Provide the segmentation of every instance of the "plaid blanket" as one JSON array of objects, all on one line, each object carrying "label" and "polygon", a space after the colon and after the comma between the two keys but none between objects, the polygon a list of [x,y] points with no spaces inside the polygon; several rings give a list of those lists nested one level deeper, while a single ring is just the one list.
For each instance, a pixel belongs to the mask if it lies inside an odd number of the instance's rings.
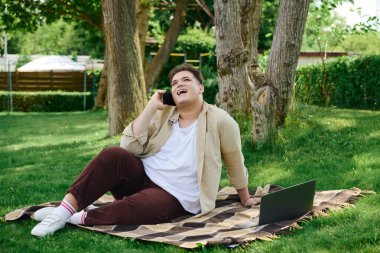
[{"label": "plaid blanket", "polygon": [[[244,208],[240,203],[235,188],[227,187],[219,191],[215,209],[206,215],[198,217],[194,216],[186,216],[178,218],[170,222],[154,225],[120,225],[98,226],[78,226],[81,228],[100,232],[126,238],[132,238],[149,241],[161,242],[185,248],[194,248],[209,245],[237,245],[259,239],[262,240],[269,240],[276,237],[276,235],[288,232],[291,227],[298,228],[297,222],[321,215],[325,215],[330,210],[338,209],[349,206],[361,196],[361,190],[356,188],[344,190],[321,191],[316,193],[314,200],[313,209],[310,213],[297,219],[284,221],[266,225],[258,226],[258,221],[260,206],[254,206],[251,208]],[[11,221],[33,216],[32,215],[36,210],[48,206],[57,206],[61,202],[50,202],[39,205],[26,207],[9,213],[5,216],[5,221]],[[275,186],[271,186],[257,189],[255,195],[263,195],[267,191],[272,192],[280,189],[281,187]],[[105,195],[93,204],[96,205],[103,205],[110,202],[114,199],[109,195]]]}]

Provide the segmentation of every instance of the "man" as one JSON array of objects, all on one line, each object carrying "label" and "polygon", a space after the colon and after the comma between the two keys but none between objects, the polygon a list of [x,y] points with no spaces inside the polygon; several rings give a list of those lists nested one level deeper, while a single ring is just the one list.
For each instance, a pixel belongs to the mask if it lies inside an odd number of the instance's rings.
[{"label": "man", "polygon": [[[183,64],[174,68],[169,75],[172,88],[171,92],[176,106],[163,105],[162,98],[164,91],[160,90],[154,93],[144,110],[136,119],[124,129],[120,147],[113,147],[104,150],[90,162],[67,192],[60,206],[52,210],[36,212],[35,218],[43,221],[32,229],[32,234],[38,236],[46,236],[64,227],[65,223],[93,225],[128,224],[152,224],[161,223],[188,213],[200,215],[206,214],[214,208],[221,175],[222,161],[224,161],[231,184],[236,188],[242,204],[247,207],[259,203],[258,199],[251,198],[248,191],[248,175],[241,149],[241,143],[238,124],[224,111],[203,101],[204,84],[202,74],[191,65]],[[111,191],[116,201],[97,208],[85,208],[108,191]]]}]

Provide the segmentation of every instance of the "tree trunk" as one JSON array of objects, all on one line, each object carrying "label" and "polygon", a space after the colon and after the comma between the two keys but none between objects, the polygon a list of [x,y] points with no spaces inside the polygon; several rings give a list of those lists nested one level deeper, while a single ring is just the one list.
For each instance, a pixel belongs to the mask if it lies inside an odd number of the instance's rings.
[{"label": "tree trunk", "polygon": [[148,65],[145,69],[145,75],[146,91],[149,91],[157,81],[164,67],[167,63],[169,59],[170,54],[174,47],[183,25],[184,25],[185,21],[187,5],[187,0],[176,0],[176,8],[174,16],[169,29],[165,36],[164,41],[156,55],[153,60],[151,64]]},{"label": "tree trunk", "polygon": [[309,6],[311,0],[280,0],[279,13],[267,69],[265,76],[265,80],[264,87],[260,88],[260,93],[256,94],[252,102],[254,122],[253,127],[253,138],[255,142],[264,141],[275,131],[275,127],[283,124],[287,114],[289,102],[291,98],[300,49]]},{"label": "tree trunk", "polygon": [[97,92],[97,94],[95,100],[94,108],[105,108],[107,104],[107,60],[107,50],[105,50],[104,55],[104,62],[101,75],[101,78],[99,82],[99,86]]},{"label": "tree trunk", "polygon": [[[246,1],[242,0],[236,1],[232,1],[214,0],[216,33],[216,46],[218,73],[219,91],[217,95],[217,105],[232,114],[240,112],[247,114],[251,111],[251,103],[254,85],[255,80],[251,78],[250,72],[254,72],[250,69],[258,67],[257,45],[258,41],[258,35],[262,5],[262,0],[252,1]],[[254,15],[260,16],[256,19]],[[254,46],[256,49],[252,50]]]},{"label": "tree trunk", "polygon": [[145,59],[145,49],[147,33],[148,29],[149,15],[151,5],[150,1],[146,1],[138,0],[136,3],[136,12],[137,26],[139,38],[140,50],[141,61],[144,67]]},{"label": "tree trunk", "polygon": [[109,131],[110,137],[121,133],[127,120],[137,116],[143,109],[146,103],[146,97],[142,66],[140,54],[138,34],[136,26],[135,5],[135,1],[124,1],[102,0],[102,7],[104,19],[104,25],[107,55],[107,70]]},{"label": "tree trunk", "polygon": [[[145,2],[141,3],[141,0],[136,2],[136,12],[137,26],[139,37],[140,51],[141,61],[144,66],[145,52],[145,45],[147,32],[148,28],[149,14],[150,6],[150,2]],[[106,65],[107,59],[107,50],[105,50],[104,57],[104,63],[98,89],[97,94],[95,101],[94,108],[107,108],[107,63]]]},{"label": "tree trunk", "polygon": [[259,34],[261,22],[261,18],[263,6],[263,0],[258,0],[254,1],[248,1],[249,5],[241,5],[242,27],[242,36],[243,42],[249,53],[247,67],[248,65],[248,73],[253,85],[255,90],[259,89],[261,82],[262,84],[264,74],[263,73],[259,66],[258,55],[258,48]]}]

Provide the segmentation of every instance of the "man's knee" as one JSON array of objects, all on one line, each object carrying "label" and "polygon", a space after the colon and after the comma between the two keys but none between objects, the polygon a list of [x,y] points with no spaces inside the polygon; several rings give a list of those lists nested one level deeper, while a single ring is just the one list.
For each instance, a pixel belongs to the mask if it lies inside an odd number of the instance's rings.
[{"label": "man's knee", "polygon": [[99,160],[103,163],[107,164],[107,169],[110,170],[121,170],[123,174],[125,171],[126,173],[126,169],[134,171],[137,169],[140,170],[138,171],[143,170],[143,166],[141,160],[137,157],[123,148],[115,146],[116,147],[110,147],[103,149],[99,155]]},{"label": "man's knee", "polygon": [[108,159],[118,159],[121,157],[129,156],[131,155],[129,152],[122,148],[120,147],[114,146],[112,147],[108,147],[104,149],[100,152],[100,156],[101,156]]}]

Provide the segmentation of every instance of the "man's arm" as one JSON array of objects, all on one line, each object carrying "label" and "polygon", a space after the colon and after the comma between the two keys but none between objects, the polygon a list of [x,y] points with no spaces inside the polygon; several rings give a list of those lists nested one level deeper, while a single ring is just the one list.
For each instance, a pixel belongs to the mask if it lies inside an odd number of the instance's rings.
[{"label": "man's arm", "polygon": [[238,125],[230,116],[227,116],[224,121],[222,125],[221,134],[221,144],[223,159],[225,163],[230,181],[235,187],[239,195],[242,204],[246,207],[252,206],[260,203],[260,199],[256,198],[251,198],[249,194],[248,187],[248,175],[246,167],[244,165],[244,159],[241,148],[241,144],[240,133]]},{"label": "man's arm", "polygon": [[158,90],[151,98],[141,114],[132,122],[124,129],[122,137],[120,143],[120,147],[124,148],[133,154],[137,156],[141,155],[144,151],[144,146],[148,140],[148,129],[151,127],[150,122],[156,112],[166,107],[167,106],[162,104],[161,99],[162,93],[165,91]]}]

